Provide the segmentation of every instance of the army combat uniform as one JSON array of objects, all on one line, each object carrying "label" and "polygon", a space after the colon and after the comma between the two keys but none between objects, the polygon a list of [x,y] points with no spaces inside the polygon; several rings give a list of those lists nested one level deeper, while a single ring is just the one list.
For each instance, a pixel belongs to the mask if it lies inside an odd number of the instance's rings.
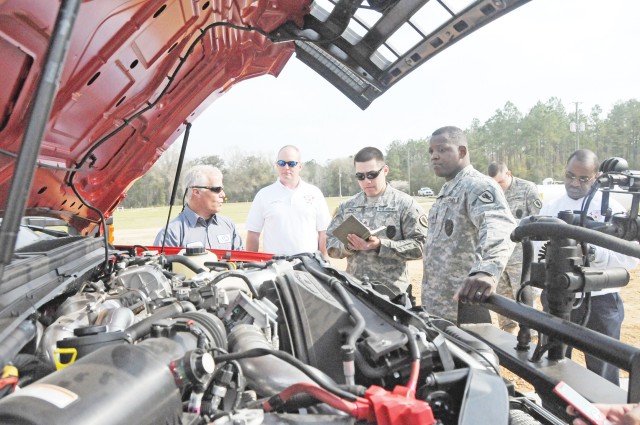
[{"label": "army combat uniform", "polygon": [[479,172],[470,165],[459,172],[455,178],[445,183],[441,189],[434,204],[429,211],[429,231],[425,247],[421,305],[430,313],[457,324],[458,304],[453,297],[465,278],[478,272],[487,273],[497,281],[502,274],[515,245],[510,239],[510,234],[517,223],[508,208],[506,200],[499,186],[490,178]]},{"label": "army combat uniform", "polygon": [[[504,193],[511,212],[518,222],[525,217],[539,214],[542,204],[537,186],[533,183],[516,177],[512,177],[512,183]],[[499,281],[496,293],[500,295],[515,300],[518,292],[521,286],[521,278],[523,258],[521,243],[517,243],[504,271]],[[509,330],[515,329],[516,322],[499,314],[498,319],[500,329]],[[530,306],[533,306],[533,294],[531,294],[531,288],[526,288],[530,291],[524,298],[525,303]]]},{"label": "army combat uniform", "polygon": [[[387,184],[386,188],[380,196],[367,199],[365,192],[360,192],[340,205],[327,230],[327,248],[329,256],[333,258],[347,258],[347,272],[359,279],[382,283],[388,286],[394,285],[403,292],[408,288],[409,282],[406,261],[421,258],[427,233],[427,215],[413,198]],[[381,241],[379,252],[375,250],[363,251],[354,251],[347,249],[341,241],[333,235],[333,230],[350,215],[354,215],[370,229],[386,226],[386,230],[377,235]]]}]

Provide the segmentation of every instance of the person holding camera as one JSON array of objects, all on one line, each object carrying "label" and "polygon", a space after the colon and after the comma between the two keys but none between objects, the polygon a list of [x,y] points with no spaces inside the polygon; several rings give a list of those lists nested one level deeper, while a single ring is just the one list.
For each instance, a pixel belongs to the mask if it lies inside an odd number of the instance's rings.
[{"label": "person holding camera", "polygon": [[[564,178],[565,194],[546,202],[540,211],[540,215],[557,217],[558,213],[562,211],[581,211],[586,197],[599,175],[599,162],[595,153],[587,149],[580,149],[572,153],[567,160]],[[619,294],[619,288],[611,288],[591,292],[591,310],[585,327],[616,339],[620,339],[621,326],[624,318],[624,309],[623,302]],[[628,270],[635,268],[638,264],[638,259],[628,256],[597,246],[590,245],[588,254],[591,268],[604,269],[614,267],[622,267]],[[615,384],[619,385],[619,369],[613,365],[591,355],[585,354],[587,368]],[[604,218],[601,213],[602,199],[602,192],[597,191],[588,205],[586,215],[593,220],[603,222]],[[571,321],[577,323],[582,322],[588,310],[587,302],[581,302],[579,307],[571,311]],[[625,208],[613,199],[609,199],[609,207],[613,215],[626,213]],[[547,300],[543,291],[542,302],[546,310]]]}]

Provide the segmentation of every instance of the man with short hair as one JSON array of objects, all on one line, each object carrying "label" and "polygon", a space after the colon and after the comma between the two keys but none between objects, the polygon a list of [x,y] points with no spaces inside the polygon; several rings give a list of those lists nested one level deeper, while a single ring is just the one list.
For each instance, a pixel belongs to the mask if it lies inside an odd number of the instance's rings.
[{"label": "man with short hair", "polygon": [[[488,167],[488,175],[496,181],[504,193],[509,207],[517,222],[524,217],[538,215],[542,204],[537,186],[532,182],[512,176],[511,172],[505,163],[501,161],[490,163]],[[521,243],[517,243],[497,286],[497,294],[515,300],[522,284],[521,280],[523,256]],[[517,322],[498,314],[498,323],[500,328],[513,334],[517,328]],[[522,300],[526,305],[533,307],[534,298],[531,287],[525,287],[522,292]]]},{"label": "man with short hair", "polygon": [[263,251],[274,254],[289,255],[320,251],[325,258],[327,257],[326,244],[326,229],[331,219],[325,199],[319,188],[303,181],[300,175],[303,166],[299,149],[291,145],[286,145],[279,150],[276,162],[278,177],[275,183],[261,189],[256,195],[250,209],[246,223],[247,235],[247,250],[252,251],[259,251],[260,234],[264,232]]},{"label": "man with short hair", "polygon": [[187,171],[184,178],[185,204],[180,214],[169,223],[165,233],[165,229],[161,229],[154,240],[154,246],[167,246],[186,247],[191,244],[200,242],[206,248],[233,250],[243,250],[243,243],[240,235],[231,219],[220,214],[225,196],[223,185],[223,175],[218,168],[208,165],[197,165]]},{"label": "man with short hair", "polygon": [[480,322],[491,322],[490,315],[486,309],[467,304],[481,302],[494,292],[514,247],[509,235],[515,227],[516,222],[508,207],[504,194],[495,181],[474,169],[471,165],[467,139],[463,131],[456,127],[451,126],[438,129],[432,135],[428,144],[432,167],[436,175],[446,180],[429,212],[429,232],[425,246],[422,297],[422,306],[430,313],[455,323]]},{"label": "man with short hair", "polygon": [[[410,284],[406,261],[421,258],[423,247],[427,232],[427,218],[419,204],[410,196],[390,186],[385,180],[390,168],[385,164],[382,152],[375,147],[365,147],[354,156],[355,174],[362,191],[341,204],[338,208],[327,232],[328,253],[333,258],[347,258],[347,272],[359,279],[382,284],[394,291],[392,295],[402,295]],[[371,230],[385,226],[387,228],[379,235],[371,236],[365,240],[354,234],[347,235],[349,243],[345,246],[338,238],[333,235],[333,231],[350,215],[355,216]]]},{"label": "man with short hair", "polygon": [[[595,153],[586,149],[580,149],[572,153],[566,162],[564,182],[566,193],[544,204],[539,214],[556,217],[560,211],[581,211],[584,200],[590,190],[593,183],[599,175],[599,162]],[[624,314],[624,307],[618,287],[591,292],[591,310],[585,327],[619,340]],[[638,265],[638,259],[610,250],[597,246],[591,245],[588,255],[590,256],[590,267],[601,269],[616,267],[623,267],[629,271]],[[587,368],[615,384],[619,386],[619,372],[618,368],[591,355],[585,355]],[[597,191],[593,197],[587,209],[587,216],[596,221],[604,221],[601,211],[602,199],[602,192]],[[581,302],[579,307],[572,310],[570,319],[574,322],[578,322],[585,317],[588,302]],[[614,215],[626,213],[625,208],[613,199],[609,198],[609,207]],[[547,303],[543,293],[542,301],[545,308]]]}]

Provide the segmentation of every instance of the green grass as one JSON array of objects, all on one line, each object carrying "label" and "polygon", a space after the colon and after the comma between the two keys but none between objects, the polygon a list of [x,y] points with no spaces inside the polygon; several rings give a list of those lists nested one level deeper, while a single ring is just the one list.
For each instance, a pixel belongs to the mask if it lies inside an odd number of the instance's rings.
[{"label": "green grass", "polygon": [[[114,223],[117,229],[122,230],[129,230],[155,228],[158,229],[162,228],[166,222],[169,207],[153,207],[149,208],[127,209],[120,209],[115,212],[114,217]],[[251,205],[250,201],[240,203],[225,203],[221,212],[232,219],[236,224],[245,223]],[[331,197],[326,199],[330,212],[333,212],[340,203],[348,198]],[[434,198],[415,198],[423,207],[427,211],[433,202]],[[181,209],[181,206],[174,206],[172,210],[172,218],[178,215]]]}]

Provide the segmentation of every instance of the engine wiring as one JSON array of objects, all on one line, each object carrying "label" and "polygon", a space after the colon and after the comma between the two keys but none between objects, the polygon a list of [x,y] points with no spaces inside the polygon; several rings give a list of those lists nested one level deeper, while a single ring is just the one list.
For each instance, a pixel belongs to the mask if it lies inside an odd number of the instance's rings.
[{"label": "engine wiring", "polygon": [[237,30],[243,31],[256,32],[266,37],[275,42],[284,41],[298,41],[319,43],[330,42],[341,36],[339,35],[332,39],[320,40],[312,40],[305,37],[294,37],[281,40],[258,28],[249,25],[245,26],[238,25],[227,22],[214,22],[201,29],[200,33],[190,45],[184,56],[180,60],[173,73],[168,77],[168,82],[156,99],[152,102],[148,102],[145,107],[125,118],[121,119],[122,122],[113,130],[94,143],[85,154],[77,163],[75,168],[56,168],[70,173],[67,179],[67,185],[71,187],[77,198],[92,211],[98,215],[103,229],[103,236],[105,244],[105,261],[103,267],[103,272],[109,276],[113,271],[109,266],[109,243],[106,229],[107,229],[105,217],[99,209],[93,206],[84,199],[77,189],[74,182],[75,177],[78,172],[85,172],[92,171],[94,168],[82,168],[85,163],[99,147],[116,135],[131,123],[135,119],[151,109],[164,97],[172,85],[181,69],[193,52],[195,48],[209,31],[217,27],[228,27]]},{"label": "engine wiring", "polygon": [[285,361],[297,368],[304,373],[321,387],[335,395],[346,399],[350,401],[356,401],[357,397],[353,394],[342,389],[336,383],[327,381],[327,379],[320,376],[312,369],[307,365],[288,353],[283,351],[264,348],[254,348],[243,352],[226,354],[215,357],[214,360],[218,362],[271,355]]},{"label": "engine wiring", "polygon": [[493,370],[500,377],[500,372],[497,368],[481,351],[465,342],[450,335],[444,331],[434,324],[434,322],[442,322],[451,326],[456,326],[454,323],[446,319],[438,317],[428,316],[426,322],[435,330],[446,339],[457,344],[462,346],[468,350],[481,357]]}]

